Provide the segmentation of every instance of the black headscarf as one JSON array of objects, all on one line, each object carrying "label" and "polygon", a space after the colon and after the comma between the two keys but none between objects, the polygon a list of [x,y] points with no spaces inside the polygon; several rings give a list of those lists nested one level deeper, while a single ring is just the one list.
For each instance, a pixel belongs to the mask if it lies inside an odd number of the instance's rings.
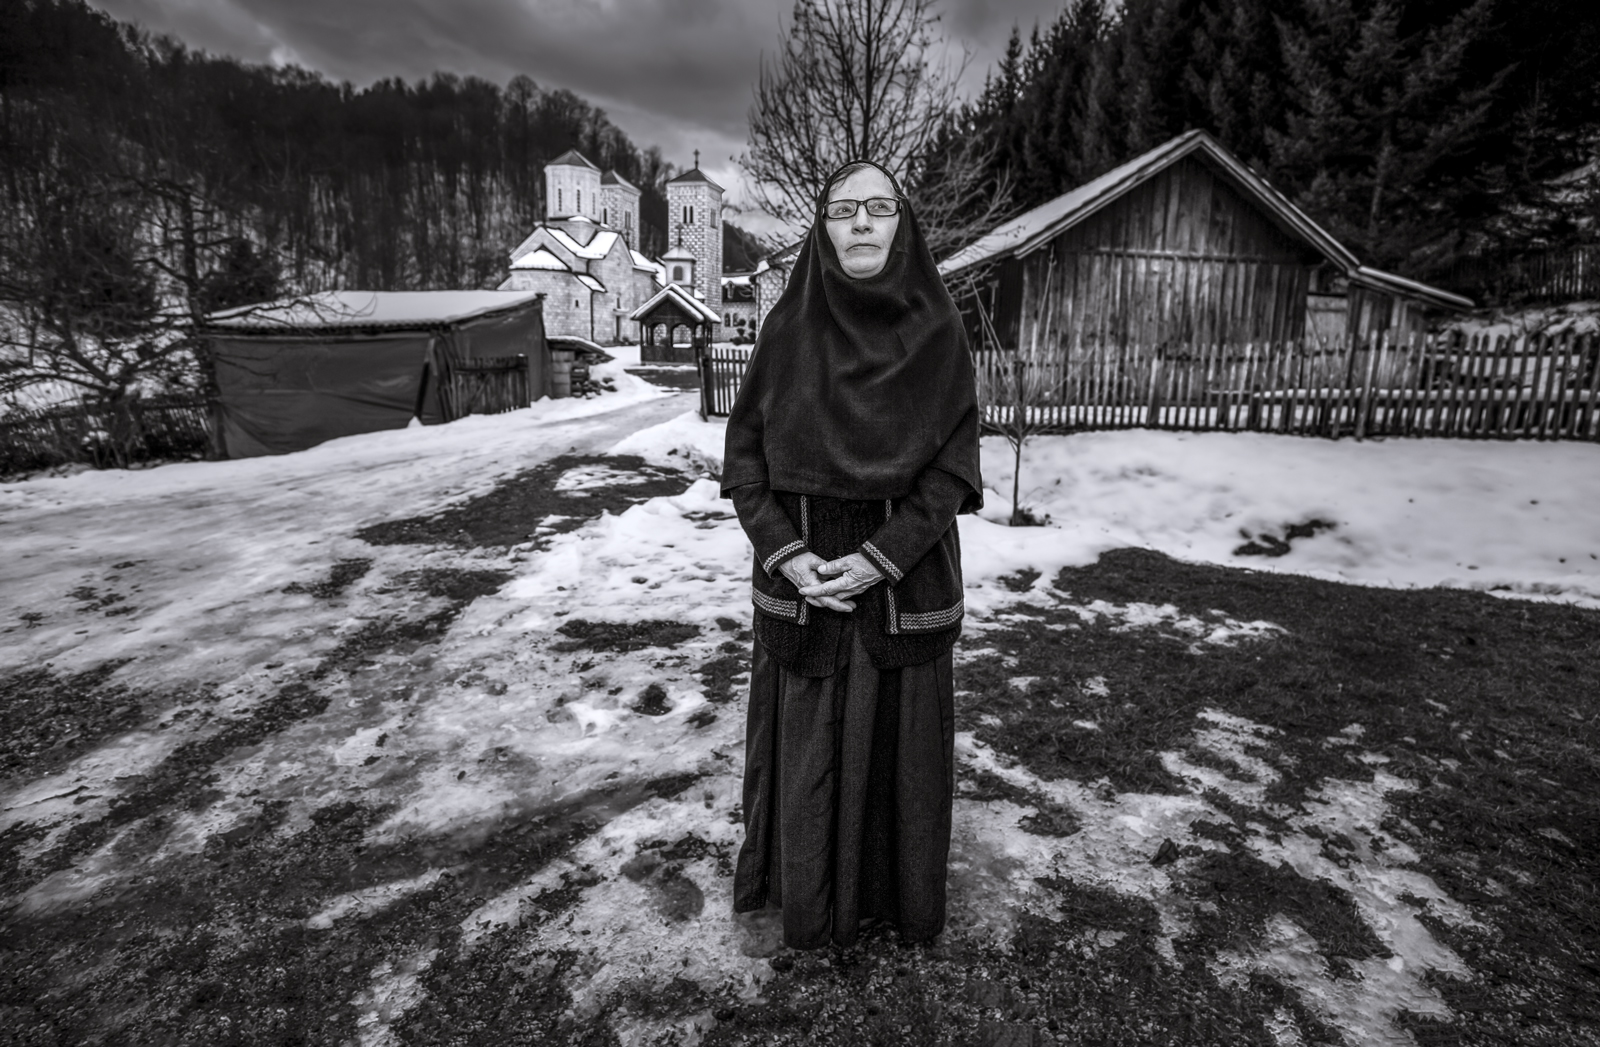
[{"label": "black headscarf", "polygon": [[833,174],[816,203],[813,225],[800,250],[786,288],[763,324],[729,419],[721,484],[724,491],[752,482],[766,482],[775,490],[848,499],[894,498],[908,494],[921,471],[931,465],[965,480],[972,492],[962,511],[981,506],[978,452],[978,415],[972,362],[962,319],[936,268],[914,214],[902,195],[900,219],[884,269],[874,277],[856,280],[844,272],[826,230],[823,209],[831,186],[860,163],[851,163]]}]

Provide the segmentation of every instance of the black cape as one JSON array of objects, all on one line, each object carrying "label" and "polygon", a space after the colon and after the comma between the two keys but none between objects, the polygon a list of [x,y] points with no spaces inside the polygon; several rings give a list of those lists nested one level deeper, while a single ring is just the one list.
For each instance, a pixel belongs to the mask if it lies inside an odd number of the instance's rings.
[{"label": "black cape", "polygon": [[979,418],[972,362],[962,318],[940,276],[912,209],[905,203],[884,271],[860,281],[845,273],[825,229],[823,193],[787,286],[763,325],[728,421],[722,490],[764,481],[774,490],[846,499],[886,499],[906,496],[922,470],[932,465],[964,480],[973,492],[962,512],[981,507],[978,449]]}]

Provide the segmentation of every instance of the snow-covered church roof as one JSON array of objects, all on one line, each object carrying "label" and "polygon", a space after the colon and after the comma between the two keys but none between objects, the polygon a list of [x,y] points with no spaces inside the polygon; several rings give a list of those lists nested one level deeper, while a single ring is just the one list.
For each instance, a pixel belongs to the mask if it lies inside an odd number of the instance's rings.
[{"label": "snow-covered church roof", "polygon": [[510,268],[526,270],[530,269],[560,271],[570,271],[570,267],[558,256],[546,248],[541,246],[515,259]]},{"label": "snow-covered church roof", "polygon": [[551,161],[545,166],[576,166],[598,171],[600,169],[586,157],[575,149],[570,149]]}]

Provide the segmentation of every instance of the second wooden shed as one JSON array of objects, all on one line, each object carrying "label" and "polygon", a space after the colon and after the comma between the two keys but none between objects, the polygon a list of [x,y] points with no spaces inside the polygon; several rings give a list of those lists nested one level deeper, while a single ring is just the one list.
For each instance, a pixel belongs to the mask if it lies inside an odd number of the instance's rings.
[{"label": "second wooden shed", "polygon": [[[1316,341],[1331,344],[1381,333],[1408,340],[1424,332],[1429,313],[1471,308],[1469,299],[1367,266],[1291,202],[1203,131],[1191,131],[993,230],[939,266],[965,310],[987,312],[1002,348],[1014,348],[1042,334],[1067,346],[1200,344]],[[982,324],[973,322],[974,339],[986,339]]]}]

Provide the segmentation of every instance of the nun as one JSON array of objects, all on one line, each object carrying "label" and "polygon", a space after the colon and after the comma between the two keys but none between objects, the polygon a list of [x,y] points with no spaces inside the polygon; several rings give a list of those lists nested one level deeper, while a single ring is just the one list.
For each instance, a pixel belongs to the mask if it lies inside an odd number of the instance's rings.
[{"label": "nun", "polygon": [[956,515],[982,507],[974,371],[963,325],[898,182],[879,164],[853,161],[829,177],[786,289],[764,323],[728,423],[722,484],[753,547],[754,636],[743,799],[744,839],[735,872],[735,912],[781,907],[784,944],[797,949],[852,945],[866,925],[893,926],[905,941],[927,941],[943,930],[954,780],[952,650],[961,628],[964,600]]}]

